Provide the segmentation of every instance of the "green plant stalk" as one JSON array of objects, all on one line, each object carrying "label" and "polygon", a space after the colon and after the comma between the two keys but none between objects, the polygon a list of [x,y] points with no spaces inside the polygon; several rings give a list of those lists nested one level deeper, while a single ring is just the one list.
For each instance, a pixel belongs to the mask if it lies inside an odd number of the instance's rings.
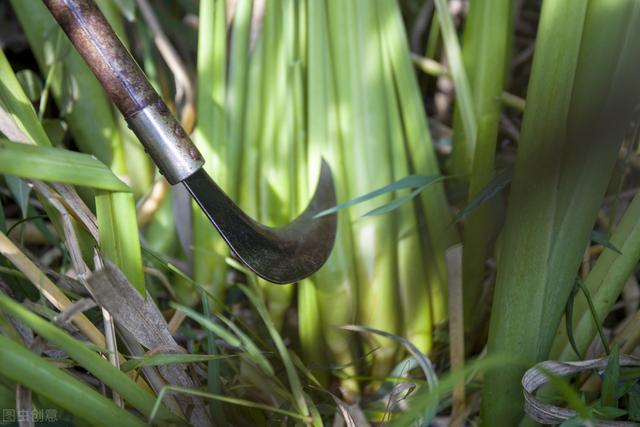
[{"label": "green plant stalk", "polygon": [[[226,119],[223,109],[226,87],[226,9],[224,0],[204,0],[200,3],[199,18],[197,72],[198,76],[197,109],[197,122],[194,134],[194,142],[206,161],[204,168],[223,189],[227,190],[226,152],[227,148],[226,131]],[[223,260],[228,251],[223,239],[214,231],[210,221],[194,202],[192,218],[193,253],[192,262],[194,280],[211,291],[218,301],[222,301],[226,282],[226,273],[227,267]],[[212,311],[217,312],[221,308],[214,305]]]},{"label": "green plant stalk", "polygon": [[175,219],[173,211],[173,201],[171,195],[166,195],[163,200],[144,230],[145,240],[148,244],[144,247],[150,249],[155,253],[162,254],[168,257],[176,256],[179,248],[179,241],[175,226]]},{"label": "green plant stalk", "polygon": [[240,204],[247,213],[255,218],[258,213],[258,184],[260,171],[259,153],[260,133],[263,117],[261,113],[263,96],[262,83],[264,49],[264,41],[261,33],[257,40],[253,53],[250,57],[247,90],[247,102],[244,122],[254,124],[245,129],[242,140],[242,163],[243,167],[242,182],[239,191]]},{"label": "green plant stalk", "polygon": [[[500,117],[501,105],[500,97],[503,92],[509,54],[509,47],[512,13],[510,0],[481,0],[471,3],[465,27],[463,46],[463,60],[472,91],[472,102],[477,124],[475,150],[471,153],[472,159],[469,171],[470,175],[467,201],[472,200],[490,181],[494,173],[494,162]],[[485,204],[469,215],[464,226],[463,283],[465,329],[468,333],[473,325],[477,324],[475,311],[478,307],[476,303],[480,299],[485,272],[485,264],[497,235],[498,229],[491,204]],[[462,131],[454,135],[454,151],[460,147],[465,150],[466,140],[462,125],[454,126],[455,131]],[[455,116],[460,119],[461,114]]]},{"label": "green plant stalk", "polygon": [[[474,106],[470,83],[463,59],[453,20],[449,12],[447,0],[435,0],[436,11],[440,25],[444,46],[451,71],[451,75],[456,91],[456,103],[465,137],[458,141],[458,145],[454,149],[453,157],[454,173],[464,175],[471,173],[476,143],[478,126]],[[501,20],[503,15],[498,14]]]},{"label": "green plant stalk", "polygon": [[[85,344],[75,339],[66,332],[23,307],[4,294],[0,294],[0,308],[4,311],[20,321],[66,353],[80,365],[109,387],[120,394],[130,405],[146,416],[150,414],[155,402],[155,398],[125,374],[88,348]],[[164,406],[161,408],[162,418],[167,420],[173,418]],[[15,380],[20,381],[20,376]],[[75,404],[77,400],[71,400]]]},{"label": "green plant stalk", "polygon": [[324,388],[328,385],[328,381],[327,369],[328,363],[326,355],[326,350],[327,344],[323,335],[322,325],[328,321],[323,318],[319,308],[319,298],[317,286],[314,279],[305,279],[297,284],[298,328],[298,332],[305,364]]},{"label": "green plant stalk", "polygon": [[[374,5],[370,2],[344,2],[340,0],[328,1],[329,31],[335,78],[340,129],[345,159],[348,163],[347,186],[350,198],[369,192],[373,188],[380,187],[392,181],[392,173],[389,161],[391,152],[387,139],[388,132],[383,90],[380,36]],[[360,219],[360,213],[351,209],[350,214],[353,234],[355,266],[358,286],[358,323],[395,334],[400,331],[400,322],[397,315],[398,297],[395,285],[397,271],[395,237],[396,222],[394,214]],[[399,345],[385,338],[372,337],[371,345],[378,349],[374,354],[373,375],[383,375],[391,369]],[[390,202],[390,196],[385,196],[378,203]],[[366,203],[363,209],[374,207]]]},{"label": "green plant stalk", "polygon": [[429,58],[436,58],[437,53],[440,46],[441,38],[440,26],[440,22],[437,13],[434,13],[432,17],[425,48],[425,56]]},{"label": "green plant stalk", "polygon": [[[308,34],[307,45],[300,47],[307,55],[300,54],[301,60],[294,65],[293,70],[292,102],[296,109],[290,113],[296,117],[294,123],[293,160],[296,170],[292,180],[293,204],[296,211],[303,209],[311,194],[316,164],[330,141],[328,137],[326,123],[328,113],[324,110],[326,99],[329,95],[327,85],[327,69],[331,65],[326,62],[318,62],[318,55],[324,55],[328,62],[328,51],[321,49],[323,39],[318,38],[318,28],[326,27],[326,11],[321,2],[307,2],[307,13],[313,14],[313,19],[304,16],[300,17],[299,28],[305,28]],[[311,278],[300,282],[297,288],[298,332],[305,363],[321,385],[325,387],[329,384],[327,365],[333,357],[336,342],[327,332],[327,324],[332,320],[338,318],[342,313],[340,306],[334,303],[336,318],[327,315],[323,291],[327,291],[322,272],[329,268],[338,245],[322,269]],[[303,82],[305,69],[302,60],[308,63],[306,69],[306,90]],[[322,88],[322,92],[318,94],[318,88]],[[305,98],[308,103],[305,110]],[[325,37],[325,32],[319,37]],[[339,298],[336,294],[332,298]],[[335,282],[331,284],[340,286]]]},{"label": "green plant stalk", "polygon": [[[227,158],[228,169],[234,173],[236,177],[241,177],[243,173],[243,165],[241,161],[243,144],[242,139],[244,135],[245,121],[249,67],[249,37],[251,29],[251,23],[253,0],[239,0],[237,4],[237,8],[233,23],[232,36],[230,42],[228,87],[226,101],[226,109],[228,113],[228,132],[229,150]],[[229,188],[231,198],[239,201],[240,185],[235,185]],[[237,178],[234,182],[241,182]]]},{"label": "green plant stalk", "polygon": [[[620,55],[633,2],[629,1],[612,3],[606,0],[593,0],[587,4],[551,0],[543,4],[522,132],[499,261],[488,345],[490,355],[507,353],[529,366],[544,359],[550,349],[594,222],[634,105],[638,98],[628,56]],[[522,405],[520,381],[524,368],[508,368],[488,372],[483,391],[482,419],[484,425],[516,425],[522,415]],[[604,34],[600,28],[612,28]]]},{"label": "green plant stalk", "polygon": [[[406,203],[397,210],[398,223],[397,237],[398,288],[399,288],[403,326],[403,335],[423,353],[427,353],[432,347],[432,308],[430,289],[434,284],[429,282],[419,237],[420,236],[414,203]],[[383,65],[387,111],[389,122],[393,164],[393,174],[395,179],[409,175],[408,162],[399,106],[392,73],[390,47],[388,43],[383,43]],[[387,11],[379,6],[378,16],[381,23],[388,19]],[[383,39],[387,39],[383,30]]]},{"label": "green plant stalk", "polygon": [[[400,9],[396,2],[380,2],[378,6],[384,10],[382,25],[385,42],[389,46],[388,50],[397,91],[397,96],[406,137],[406,147],[410,172],[425,175],[439,175],[437,159],[431,141],[425,112],[414,68],[411,59]],[[422,233],[421,242],[428,271],[428,280],[432,306],[432,322],[435,326],[440,325],[447,320],[447,274],[445,256],[446,249],[459,241],[456,229],[450,226],[451,216],[443,184],[438,183],[427,188],[421,194],[418,208],[418,221]]]},{"label": "green plant stalk", "polygon": [[[290,66],[295,60],[293,49],[295,37],[295,24],[288,17],[293,15],[294,4],[287,0],[274,0],[266,3],[262,34],[265,49],[261,87],[263,91],[262,122],[258,144],[261,175],[258,186],[259,196],[259,220],[269,225],[282,225],[292,219],[293,209],[291,196],[292,160],[292,145],[291,118],[287,111],[288,101],[291,91],[290,85],[292,75]],[[275,286],[258,278],[270,315],[279,331],[284,321],[284,315],[291,302],[293,286]]]},{"label": "green plant stalk", "polygon": [[61,58],[55,58],[55,43],[60,29],[42,2],[13,0],[11,4],[24,30],[32,50],[44,76],[53,71],[51,91],[76,142],[81,151],[94,155],[119,175],[126,175],[126,164],[120,135],[111,104],[99,83],[86,64],[69,42],[66,35],[62,35]]},{"label": "green plant stalk", "polygon": [[[299,141],[307,134],[307,147],[300,147],[299,154],[307,163],[307,172],[298,180],[299,190],[298,209],[307,200],[313,187],[321,155],[330,163],[334,174],[338,200],[348,200],[346,176],[347,168],[337,114],[333,107],[336,102],[336,76],[333,71],[333,60],[329,46],[328,12],[325,2],[309,1],[307,5],[307,62],[307,92],[306,129],[299,126]],[[340,373],[340,385],[343,396],[346,400],[354,400],[359,393],[358,381],[353,378],[356,374],[352,350],[352,336],[336,326],[355,322],[357,279],[352,267],[354,260],[351,223],[348,212],[342,210],[338,215],[338,225],[334,250],[324,266],[314,277],[312,282],[305,283],[304,286],[314,286],[320,320],[320,336],[312,340],[316,347],[325,344],[329,351],[320,350],[321,354],[328,353],[330,361],[336,365],[345,367]],[[304,118],[305,112],[301,93],[298,100],[296,113]],[[298,67],[297,80],[301,82],[295,87],[302,91],[302,68]],[[300,323],[300,327],[314,327],[306,324]],[[314,319],[304,319],[308,323]],[[311,347],[308,352],[315,351]]]},{"label": "green plant stalk", "polygon": [[0,336],[0,374],[25,386],[48,399],[80,418],[95,425],[106,426],[114,425],[143,427],[144,423],[133,415],[115,405],[113,401],[103,396],[87,385],[58,368],[51,365],[22,346],[1,335]]},{"label": "green plant stalk", "polygon": [[101,251],[109,260],[118,266],[136,289],[144,295],[145,291],[145,285],[142,264],[142,257],[139,238],[134,198],[131,192],[108,192],[100,190],[96,192],[95,200]]}]

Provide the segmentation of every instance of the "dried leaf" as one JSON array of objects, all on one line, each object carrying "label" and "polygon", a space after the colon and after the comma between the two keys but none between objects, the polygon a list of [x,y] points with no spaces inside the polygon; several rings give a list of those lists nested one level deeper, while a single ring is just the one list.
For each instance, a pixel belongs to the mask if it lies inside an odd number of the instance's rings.
[{"label": "dried leaf", "polygon": [[[525,372],[521,382],[525,399],[525,412],[537,422],[544,424],[559,424],[576,416],[576,411],[544,402],[534,395],[536,390],[550,381],[549,374],[557,376],[566,376],[589,370],[606,368],[608,364],[608,358],[595,359],[577,362],[546,361],[537,364]],[[608,427],[629,427],[636,426],[636,423],[621,421],[598,420],[597,426]],[[635,367],[640,366],[640,358],[620,354],[619,365]]]},{"label": "dried leaf", "polygon": [[[129,282],[122,272],[112,264],[106,261],[104,268],[97,271],[89,277],[88,284],[91,293],[98,304],[110,312],[118,326],[125,329],[141,344],[148,349],[158,353],[169,354],[184,354],[185,352],[175,341],[171,335],[166,321],[150,296],[144,298]],[[197,426],[207,426],[211,424],[203,402],[200,398],[195,397],[180,396],[178,400],[183,412],[190,415],[190,423]],[[186,366],[182,364],[161,366],[160,373],[170,384],[183,387],[194,388],[195,384],[186,372]],[[188,407],[193,406],[193,411]]]}]

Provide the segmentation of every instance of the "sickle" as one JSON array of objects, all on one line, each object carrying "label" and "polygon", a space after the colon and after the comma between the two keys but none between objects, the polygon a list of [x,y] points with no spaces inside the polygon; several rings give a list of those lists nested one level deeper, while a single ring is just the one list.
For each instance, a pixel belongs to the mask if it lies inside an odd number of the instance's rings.
[{"label": "sickle", "polygon": [[92,0],[42,0],[96,76],[166,179],[173,185],[182,182],[232,250],[242,262],[259,276],[271,282],[281,284],[296,282],[312,274],[322,266],[332,250],[336,231],[336,214],[313,219],[315,214],[336,205],[336,199],[331,170],[323,159],[317,188],[306,210],[290,224],[280,228],[270,228],[256,222],[243,212],[216,184],[202,168],[205,161],[182,127],[175,119]]}]

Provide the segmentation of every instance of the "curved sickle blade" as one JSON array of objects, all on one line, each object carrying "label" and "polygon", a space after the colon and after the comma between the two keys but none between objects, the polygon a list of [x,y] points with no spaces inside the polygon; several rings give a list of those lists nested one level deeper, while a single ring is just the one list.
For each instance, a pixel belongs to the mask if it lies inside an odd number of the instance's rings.
[{"label": "curved sickle blade", "polygon": [[296,282],[314,273],[325,263],[331,252],[334,243],[337,223],[336,213],[315,219],[313,215],[336,205],[336,197],[331,170],[328,164],[322,159],[321,171],[316,190],[311,201],[303,213],[291,223],[281,228],[271,228],[258,223],[243,212],[215,183],[202,168],[184,181],[182,181],[204,212],[239,259],[257,275],[272,283],[285,284]]}]

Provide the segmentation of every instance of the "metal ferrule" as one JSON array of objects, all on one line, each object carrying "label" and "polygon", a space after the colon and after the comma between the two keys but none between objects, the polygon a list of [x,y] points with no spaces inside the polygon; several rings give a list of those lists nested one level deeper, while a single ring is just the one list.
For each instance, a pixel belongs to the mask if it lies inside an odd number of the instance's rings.
[{"label": "metal ferrule", "polygon": [[181,126],[167,109],[161,101],[147,106],[127,119],[128,125],[136,135],[169,183],[173,185],[183,181],[201,168],[204,163],[202,156]]}]

